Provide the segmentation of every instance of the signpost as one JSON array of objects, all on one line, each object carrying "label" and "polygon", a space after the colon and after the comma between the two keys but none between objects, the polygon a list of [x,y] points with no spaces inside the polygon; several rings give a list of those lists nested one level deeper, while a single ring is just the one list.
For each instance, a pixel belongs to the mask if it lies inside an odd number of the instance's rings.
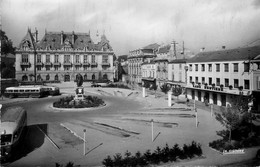
[{"label": "signpost", "polygon": [[197,114],[197,109],[195,107],[195,111],[196,123],[196,127],[198,127],[198,123]]}]

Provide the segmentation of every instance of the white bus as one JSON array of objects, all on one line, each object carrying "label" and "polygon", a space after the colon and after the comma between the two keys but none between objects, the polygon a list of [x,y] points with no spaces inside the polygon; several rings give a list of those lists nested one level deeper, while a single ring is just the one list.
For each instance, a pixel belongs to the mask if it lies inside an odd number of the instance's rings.
[{"label": "white bus", "polygon": [[10,98],[19,97],[41,97],[46,96],[47,92],[45,90],[42,86],[19,86],[17,87],[7,87],[5,90],[5,94],[4,94],[5,96]]},{"label": "white bus", "polygon": [[1,111],[0,131],[1,138],[0,136],[1,144],[1,148],[0,146],[1,152],[0,157],[1,161],[7,160],[12,157],[13,154],[16,150],[16,148],[19,144],[25,135],[25,130],[27,126],[27,113],[25,109],[21,107],[11,107],[7,108],[3,111]]}]

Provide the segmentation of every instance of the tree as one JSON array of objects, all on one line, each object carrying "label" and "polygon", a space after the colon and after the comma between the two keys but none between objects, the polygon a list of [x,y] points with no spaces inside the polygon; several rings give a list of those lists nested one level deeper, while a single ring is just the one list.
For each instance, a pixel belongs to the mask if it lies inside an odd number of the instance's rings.
[{"label": "tree", "polygon": [[252,99],[251,97],[248,97],[240,95],[232,98],[233,100],[229,106],[225,108],[223,107],[221,108],[221,112],[219,113],[215,113],[216,117],[217,120],[224,126],[228,129],[229,133],[229,137],[228,138],[230,142],[232,138],[232,131],[233,131],[243,124],[245,122],[249,122],[250,118],[249,116],[248,109],[249,109],[248,104]]},{"label": "tree", "polygon": [[176,96],[177,96],[178,99],[178,96],[182,94],[182,87],[180,86],[175,85],[172,90],[173,95]]},{"label": "tree", "polygon": [[83,82],[83,78],[82,75],[78,74],[76,77],[76,81],[77,87],[78,87],[82,86]]},{"label": "tree", "polygon": [[167,94],[170,89],[170,85],[169,87],[168,84],[164,83],[164,84],[160,86],[160,90],[161,89],[163,93]]},{"label": "tree", "polygon": [[156,91],[158,87],[159,86],[155,84],[157,83],[154,83],[150,85],[150,90],[154,90],[154,93],[156,99]]},{"label": "tree", "polygon": [[1,46],[1,50],[2,54],[6,54],[9,53],[14,54],[15,50],[15,47],[14,49],[13,44],[11,40],[9,39],[8,38],[4,31],[0,30],[0,34]]}]

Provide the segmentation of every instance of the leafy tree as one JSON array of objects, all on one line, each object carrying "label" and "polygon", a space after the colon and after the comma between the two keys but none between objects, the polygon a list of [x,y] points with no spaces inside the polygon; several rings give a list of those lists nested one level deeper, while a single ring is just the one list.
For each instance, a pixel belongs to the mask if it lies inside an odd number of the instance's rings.
[{"label": "leafy tree", "polygon": [[178,96],[182,94],[182,87],[180,86],[174,86],[172,90],[173,95],[176,96],[177,96],[178,99]]},{"label": "leafy tree", "polygon": [[231,98],[233,99],[233,100],[230,107],[230,105],[227,107],[226,108],[222,107],[220,113],[215,113],[216,119],[224,126],[228,129],[229,133],[229,135],[228,140],[231,141],[232,137],[232,131],[233,131],[239,127],[242,126],[243,123],[248,122],[249,122],[250,118],[249,116],[248,109],[249,109],[248,104],[252,99],[251,97],[246,97],[241,95],[239,96]]},{"label": "leafy tree", "polygon": [[158,87],[159,86],[155,84],[157,83],[154,83],[150,85],[150,90],[154,90],[154,93],[156,99],[156,91]]},{"label": "leafy tree", "polygon": [[2,54],[6,54],[9,53],[14,54],[15,50],[15,47],[14,49],[13,44],[11,40],[9,39],[8,38],[5,32],[1,30],[0,29],[0,34],[1,46],[1,50]]},{"label": "leafy tree", "polygon": [[102,164],[106,166],[107,167],[113,167],[113,161],[110,156],[106,156],[108,157],[102,161]]},{"label": "leafy tree", "polygon": [[168,84],[164,83],[164,84],[160,86],[161,91],[166,94],[167,94],[170,89],[170,86]]},{"label": "leafy tree", "polygon": [[81,76],[80,74],[76,76],[76,81],[77,87],[78,87],[82,86],[83,82],[83,79],[82,74]]}]

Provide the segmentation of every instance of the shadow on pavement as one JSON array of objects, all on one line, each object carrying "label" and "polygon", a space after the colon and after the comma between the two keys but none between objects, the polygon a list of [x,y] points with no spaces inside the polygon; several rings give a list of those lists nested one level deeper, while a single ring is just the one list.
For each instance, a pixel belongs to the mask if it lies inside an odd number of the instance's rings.
[{"label": "shadow on pavement", "polygon": [[38,124],[34,125],[31,125],[27,126],[25,131],[24,132],[24,137],[22,138],[21,139],[20,143],[14,148],[12,153],[12,157],[5,162],[3,162],[5,165],[11,163],[20,159],[27,156],[30,153],[36,149],[42,146],[44,142],[45,135],[41,132],[39,128],[41,128],[42,131],[47,134],[48,125],[46,124]]}]

